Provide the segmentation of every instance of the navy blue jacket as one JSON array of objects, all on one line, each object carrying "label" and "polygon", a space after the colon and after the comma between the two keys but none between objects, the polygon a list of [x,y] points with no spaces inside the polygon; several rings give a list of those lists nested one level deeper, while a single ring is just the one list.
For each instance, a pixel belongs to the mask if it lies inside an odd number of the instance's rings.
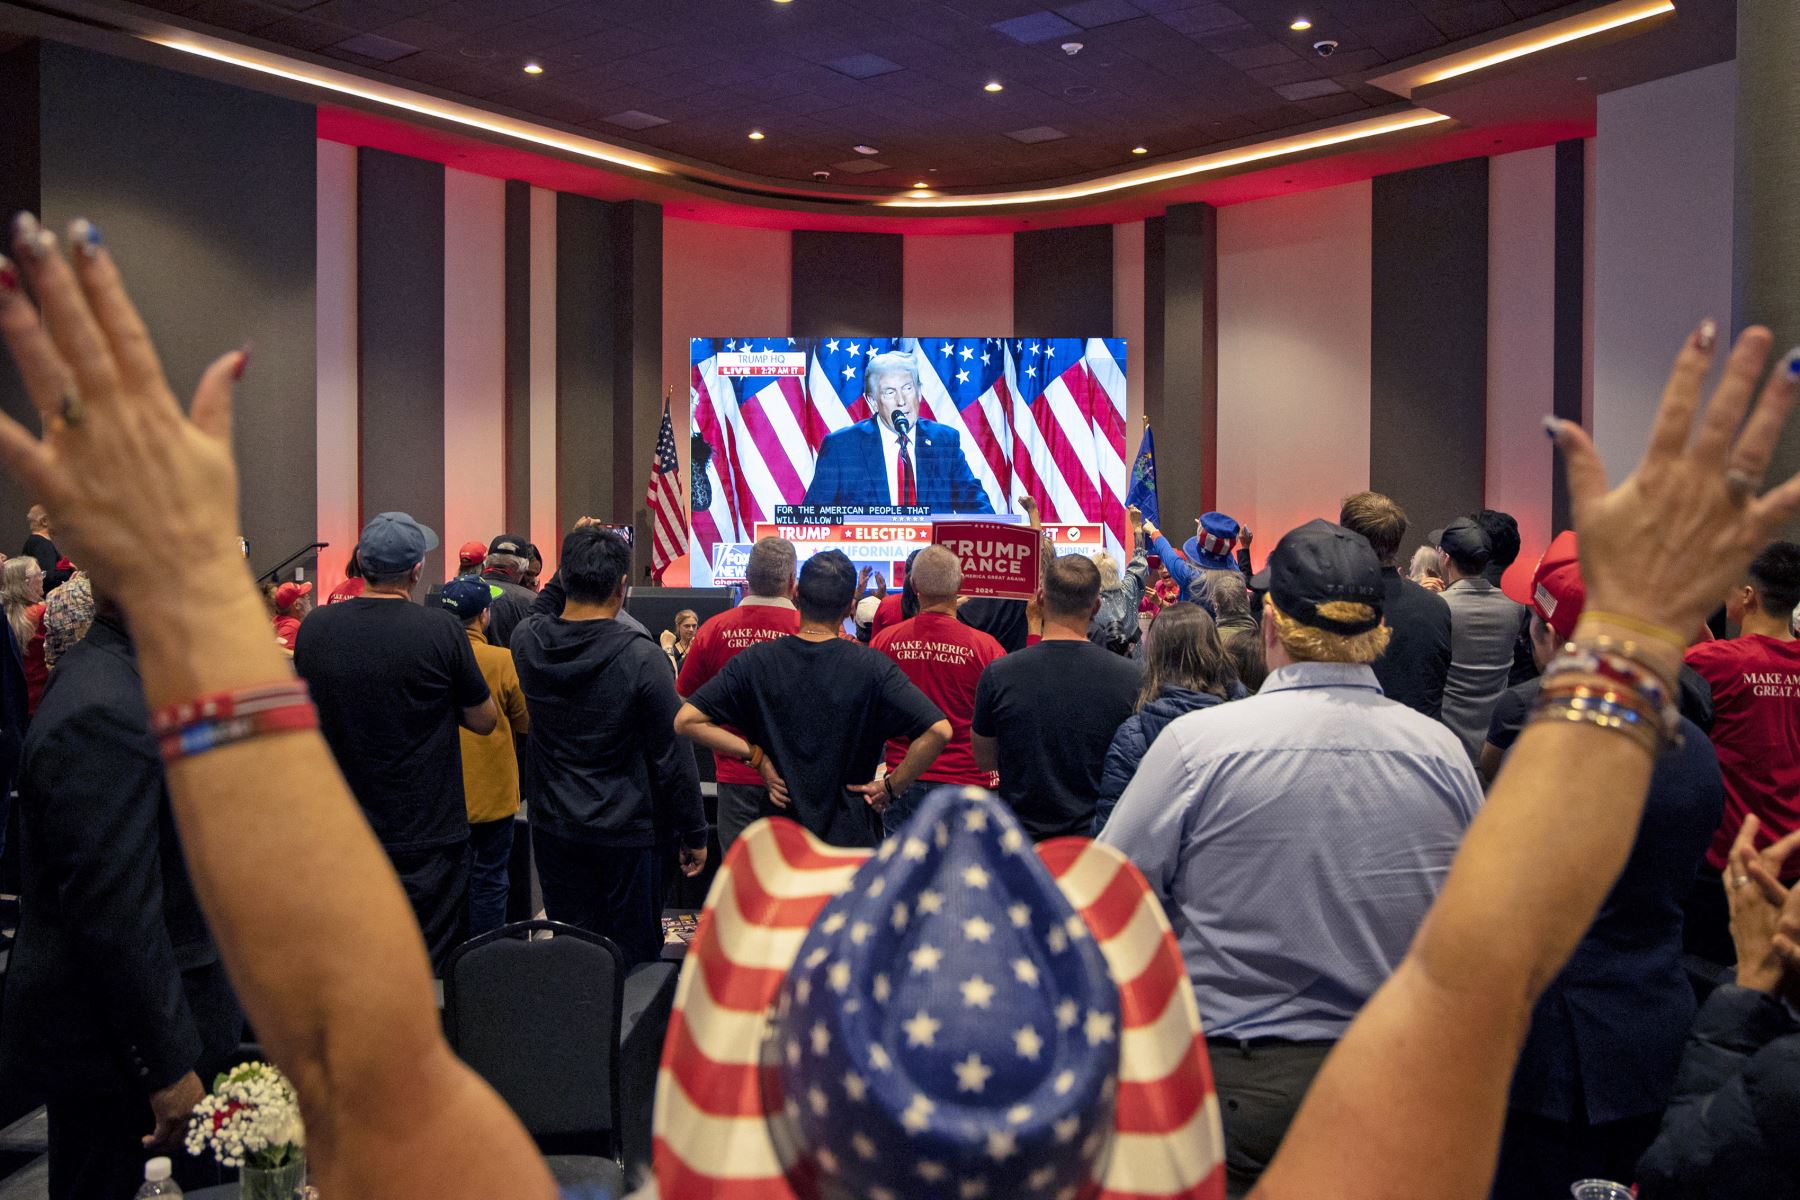
[{"label": "navy blue jacket", "polygon": [[1722,817],[1723,787],[1716,754],[1702,729],[1683,718],[1684,744],[1658,758],[1632,854],[1590,929],[1534,1009],[1532,1027],[1515,1072],[1510,1107],[1553,1120],[1595,1124],[1658,1113],[1667,1104],[1694,1014],[1694,993],[1681,964],[1684,903],[1699,864]]},{"label": "navy blue jacket", "polygon": [[[866,508],[891,506],[878,418],[871,417],[826,436],[820,447],[812,479],[803,500],[808,505]],[[919,504],[937,512],[992,514],[991,502],[969,467],[956,430],[936,422],[920,419],[914,428],[913,451]]]},{"label": "navy blue jacket", "polygon": [[1779,1000],[1762,992],[1724,985],[1713,992],[1698,1015],[1660,1135],[1638,1164],[1638,1181],[1641,1200],[1739,1200],[1750,1197],[1792,1197],[1800,1194],[1800,1158],[1794,1154],[1795,1113],[1800,1113],[1800,1024]]},{"label": "navy blue jacket", "polygon": [[147,1096],[195,1069],[206,1079],[236,1048],[243,1021],[192,888],[180,847],[133,645],[122,625],[105,616],[59,661],[25,742],[20,791],[23,883],[17,940],[5,981],[4,1021],[0,1023],[0,1075],[31,1080],[54,1096]]},{"label": "navy blue jacket", "polygon": [[[1168,724],[1187,713],[1225,703],[1222,699],[1211,694],[1165,685],[1141,710],[1126,719],[1115,734],[1105,759],[1093,826],[1094,836],[1098,836],[1152,743]],[[1246,694],[1241,685],[1237,685],[1234,699]]]}]

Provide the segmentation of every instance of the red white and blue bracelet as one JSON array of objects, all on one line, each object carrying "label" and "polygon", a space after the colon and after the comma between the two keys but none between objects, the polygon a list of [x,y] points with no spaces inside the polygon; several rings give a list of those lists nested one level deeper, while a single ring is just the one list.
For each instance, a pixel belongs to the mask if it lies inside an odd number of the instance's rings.
[{"label": "red white and blue bracelet", "polygon": [[163,761],[168,764],[268,734],[317,729],[318,719],[305,681],[296,679],[206,696],[161,707],[151,717],[151,733],[157,738]]}]

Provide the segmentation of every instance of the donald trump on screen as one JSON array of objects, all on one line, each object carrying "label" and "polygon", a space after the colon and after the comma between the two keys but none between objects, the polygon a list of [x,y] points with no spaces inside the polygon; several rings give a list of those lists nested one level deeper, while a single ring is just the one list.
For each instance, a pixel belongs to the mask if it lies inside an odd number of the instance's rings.
[{"label": "donald trump on screen", "polygon": [[921,390],[918,370],[910,353],[889,352],[873,356],[865,371],[865,392],[874,415],[824,437],[804,500],[805,505],[869,508],[892,506],[922,506],[934,512],[990,514],[994,511],[987,495],[974,476],[963,453],[959,432],[951,427],[918,417]]}]

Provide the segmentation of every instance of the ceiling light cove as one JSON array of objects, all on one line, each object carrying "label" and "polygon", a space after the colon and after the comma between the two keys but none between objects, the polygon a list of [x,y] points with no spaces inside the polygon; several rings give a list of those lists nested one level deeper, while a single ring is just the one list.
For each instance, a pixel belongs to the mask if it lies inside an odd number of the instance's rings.
[{"label": "ceiling light cove", "polygon": [[756,141],[764,140],[766,135],[760,129],[752,129],[747,135],[749,140]]},{"label": "ceiling light cove", "polygon": [[1141,146],[1136,146],[1130,151],[1134,155],[1146,155],[1148,151],[1147,147]]},{"label": "ceiling light cove", "polygon": [[594,140],[570,135],[560,135],[535,124],[501,116],[464,104],[433,99],[401,88],[320,67],[282,64],[290,60],[257,57],[261,52],[210,39],[165,37],[144,35],[144,39],[165,48],[399,110],[514,139],[598,162],[658,175],[674,175],[670,167],[654,159],[616,149]]},{"label": "ceiling light cove", "polygon": [[1004,85],[1000,82],[996,80],[987,82],[984,86],[983,90],[989,93],[997,93],[1004,90]]},{"label": "ceiling light cove", "polygon": [[957,209],[1076,201],[1107,193],[1183,179],[1449,121],[1448,116],[1421,108],[1393,116],[1353,122],[1333,128],[1265,142],[1235,150],[1222,151],[1158,166],[1150,166],[1082,184],[995,194],[924,198],[912,193],[907,197],[878,202],[887,207],[931,209]]},{"label": "ceiling light cove", "polygon": [[535,76],[543,74],[544,70],[543,66],[535,61],[524,63],[522,69],[524,73]]},{"label": "ceiling light cove", "polygon": [[1299,32],[1303,32],[1312,29],[1312,22],[1308,19],[1304,17],[1299,17],[1291,22],[1289,28],[1294,31]]},{"label": "ceiling light cove", "polygon": [[1636,0],[1636,2],[1607,5],[1574,18],[1554,23],[1528,33],[1500,39],[1496,42],[1430,65],[1410,82],[1416,87],[1437,83],[1675,11],[1673,0]]}]

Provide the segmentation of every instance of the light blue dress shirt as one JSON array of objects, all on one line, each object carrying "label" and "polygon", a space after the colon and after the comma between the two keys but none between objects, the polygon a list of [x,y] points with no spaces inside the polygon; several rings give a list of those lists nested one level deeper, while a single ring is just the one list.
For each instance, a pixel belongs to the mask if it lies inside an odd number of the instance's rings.
[{"label": "light blue dress shirt", "polygon": [[1308,1040],[1336,1039],[1397,966],[1444,880],[1463,833],[1479,808],[1482,792],[1463,745],[1445,726],[1384,697],[1369,666],[1298,662],[1272,672],[1258,696],[1180,716],[1153,743],[1099,839],[1129,855],[1161,897],[1182,949],[1208,1038]]}]

